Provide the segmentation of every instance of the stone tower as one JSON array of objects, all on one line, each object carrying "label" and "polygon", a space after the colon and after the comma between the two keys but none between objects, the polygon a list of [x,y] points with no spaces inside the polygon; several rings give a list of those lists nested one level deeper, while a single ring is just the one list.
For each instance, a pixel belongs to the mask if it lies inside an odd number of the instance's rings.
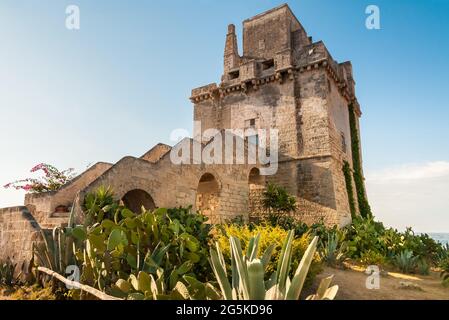
[{"label": "stone tower", "polygon": [[[353,112],[357,136],[359,127],[358,120],[361,114],[354,90],[355,83],[350,62],[339,63],[334,60],[322,41],[314,42],[286,4],[243,21],[243,55],[239,56],[234,25],[229,25],[224,50],[224,73],[219,85],[214,83],[192,90],[191,100],[194,104],[194,121],[201,121],[202,131],[212,128],[221,129],[242,129],[250,127],[258,129],[277,129],[279,133],[279,169],[276,175],[267,176],[266,180],[283,186],[298,199],[298,214],[304,222],[315,222],[321,219],[330,224],[345,225],[351,221],[351,215],[358,214],[357,191],[351,174],[349,180],[352,186],[348,188],[342,168],[346,161],[353,170],[353,150],[361,150],[351,145],[351,141],[361,141],[358,135],[356,140],[351,139],[350,113]],[[347,194],[352,188],[353,194]],[[350,202],[354,203],[352,211]]]}]

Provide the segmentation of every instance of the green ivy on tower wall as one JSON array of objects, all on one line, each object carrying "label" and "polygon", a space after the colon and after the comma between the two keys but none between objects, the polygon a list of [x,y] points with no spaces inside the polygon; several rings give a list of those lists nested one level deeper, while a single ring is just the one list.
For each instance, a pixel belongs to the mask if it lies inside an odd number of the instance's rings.
[{"label": "green ivy on tower wall", "polygon": [[352,155],[353,165],[353,174],[356,190],[359,207],[360,215],[363,217],[368,217],[372,216],[371,209],[366,196],[365,188],[360,155],[360,144],[355,111],[352,103],[349,107],[349,117],[351,136]]},{"label": "green ivy on tower wall", "polygon": [[350,167],[350,164],[346,161],[344,161],[343,170],[344,175],[345,179],[346,187],[351,215],[353,219],[356,217],[356,212],[354,196],[353,190],[352,177],[352,171]]}]

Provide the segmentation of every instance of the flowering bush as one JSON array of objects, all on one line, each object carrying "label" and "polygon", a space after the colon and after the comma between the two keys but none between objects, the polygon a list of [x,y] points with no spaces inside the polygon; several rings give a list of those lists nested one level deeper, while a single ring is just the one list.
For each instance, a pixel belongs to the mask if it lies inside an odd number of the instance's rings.
[{"label": "flowering bush", "polygon": [[51,191],[55,191],[59,189],[64,185],[70,181],[75,177],[74,171],[73,167],[63,171],[59,171],[58,169],[53,166],[47,164],[41,163],[32,168],[30,172],[35,173],[41,170],[44,174],[44,176],[39,178],[29,178],[12,182],[5,185],[4,184],[4,188],[13,188],[17,190],[24,190],[31,193],[38,193]]}]

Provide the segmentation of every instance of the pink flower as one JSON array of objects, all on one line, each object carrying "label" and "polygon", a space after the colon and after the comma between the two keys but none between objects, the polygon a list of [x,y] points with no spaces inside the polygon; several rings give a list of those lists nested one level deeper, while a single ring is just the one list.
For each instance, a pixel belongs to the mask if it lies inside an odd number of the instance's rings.
[{"label": "pink flower", "polygon": [[35,172],[43,168],[44,164],[42,163],[41,163],[37,165],[31,169],[31,172]]},{"label": "pink flower", "polygon": [[24,186],[22,186],[22,188],[23,190],[28,191],[32,189],[34,187],[32,185],[28,184]]},{"label": "pink flower", "polygon": [[61,172],[53,166],[43,163],[35,165],[31,170],[31,172],[34,173],[41,170],[45,173],[44,177],[36,179],[34,178],[30,178],[22,180],[18,180],[14,182],[6,184],[3,188],[13,188],[17,190],[24,190],[28,192],[43,192],[57,190],[63,185],[72,179],[73,179],[73,174],[72,176],[73,169],[71,168]]}]

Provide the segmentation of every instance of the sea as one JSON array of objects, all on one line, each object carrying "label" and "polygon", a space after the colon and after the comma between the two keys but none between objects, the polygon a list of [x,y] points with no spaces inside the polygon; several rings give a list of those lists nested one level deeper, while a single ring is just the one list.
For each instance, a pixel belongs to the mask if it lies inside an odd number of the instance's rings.
[{"label": "sea", "polygon": [[435,240],[443,244],[449,244],[449,233],[428,233],[429,236]]}]

